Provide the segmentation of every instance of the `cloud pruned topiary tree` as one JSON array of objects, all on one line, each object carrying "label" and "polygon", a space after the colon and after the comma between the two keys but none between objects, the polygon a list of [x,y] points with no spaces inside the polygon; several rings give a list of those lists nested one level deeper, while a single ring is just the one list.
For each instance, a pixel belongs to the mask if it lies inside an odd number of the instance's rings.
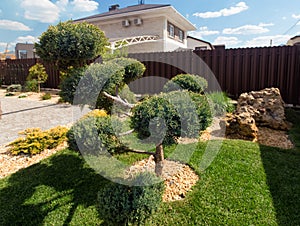
[{"label": "cloud pruned topiary tree", "polygon": [[62,71],[67,70],[67,68],[71,66],[75,67],[79,67],[86,63],[89,60],[91,60],[102,54],[106,51],[106,46],[108,45],[108,41],[104,34],[104,32],[94,25],[84,22],[79,23],[75,23],[71,21],[61,22],[54,26],[51,25],[40,37],[38,42],[35,45],[36,53],[43,61],[53,63]]},{"label": "cloud pruned topiary tree", "polygon": [[179,137],[198,138],[200,131],[206,129],[213,119],[210,111],[209,104],[205,96],[200,94],[186,91],[174,91],[169,93],[165,93],[147,98],[132,108],[131,126],[138,134],[139,138],[143,139],[145,143],[148,142],[155,144],[156,148],[154,155],[155,167],[155,172],[159,177],[162,173],[164,156],[163,145],[167,145],[175,143]]}]

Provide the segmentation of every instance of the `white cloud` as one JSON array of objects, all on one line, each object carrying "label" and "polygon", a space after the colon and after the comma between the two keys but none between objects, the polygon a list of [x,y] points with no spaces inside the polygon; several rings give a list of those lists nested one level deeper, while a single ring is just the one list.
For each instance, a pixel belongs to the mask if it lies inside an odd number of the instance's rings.
[{"label": "white cloud", "polygon": [[24,13],[25,18],[31,20],[36,20],[45,23],[52,23],[58,20],[59,18],[59,14],[60,10],[58,6],[48,0],[23,0],[21,4],[21,6],[25,11],[25,15]]},{"label": "white cloud", "polygon": [[286,44],[287,42],[291,37],[290,35],[275,35],[273,36],[263,36],[254,38],[251,40],[245,42],[245,47],[257,47],[270,46],[272,39],[272,44],[273,46],[277,46],[282,44]]},{"label": "white cloud", "polygon": [[300,19],[300,14],[296,15],[297,14],[293,14],[292,17],[295,19]]},{"label": "white cloud", "polygon": [[215,45],[219,45],[223,44],[227,46],[235,46],[240,43],[241,43],[240,39],[239,41],[237,37],[228,37],[220,36],[216,38],[213,43]]},{"label": "white cloud", "polygon": [[263,27],[267,27],[274,26],[274,24],[272,23],[259,23],[259,25],[257,26]]},{"label": "white cloud", "polygon": [[93,11],[97,9],[99,4],[97,2],[90,0],[73,0],[70,4],[74,6],[74,10],[80,12],[88,12]]},{"label": "white cloud", "polygon": [[[6,44],[8,43],[0,42],[0,49],[2,49],[6,47],[8,45]],[[2,51],[1,50],[1,52],[2,52]]]},{"label": "white cloud", "polygon": [[37,40],[37,38],[29,35],[27,36],[21,36],[17,38],[15,42],[18,43],[35,43]]},{"label": "white cloud", "polygon": [[195,13],[192,15],[198,17],[203,18],[215,18],[223,16],[229,16],[233,15],[238,14],[248,9],[249,8],[245,2],[240,2],[236,4],[236,5],[229,8],[225,8],[218,11],[210,12],[199,13]]},{"label": "white cloud", "polygon": [[209,28],[205,26],[206,27],[200,27],[199,30],[195,31],[188,32],[190,33],[188,34],[194,37],[201,38],[203,36],[216,35],[220,33],[219,31],[211,30],[207,29]]},{"label": "white cloud", "polygon": [[69,0],[58,0],[55,4],[60,10],[61,11],[66,11],[66,9],[69,3]]},{"label": "white cloud", "polygon": [[31,28],[27,26],[22,23],[16,21],[6,20],[0,20],[0,29],[12,30],[19,31],[30,31],[31,29]]},{"label": "white cloud", "polygon": [[269,32],[269,29],[265,28],[264,26],[254,25],[245,25],[240,27],[234,28],[226,28],[223,30],[223,34],[233,34],[244,35],[255,34],[259,34]]}]

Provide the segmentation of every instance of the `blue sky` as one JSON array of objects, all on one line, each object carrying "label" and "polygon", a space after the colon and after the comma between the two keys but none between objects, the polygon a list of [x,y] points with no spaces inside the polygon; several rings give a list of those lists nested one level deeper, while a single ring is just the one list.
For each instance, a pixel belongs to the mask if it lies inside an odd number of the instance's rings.
[{"label": "blue sky", "polygon": [[[197,30],[190,33],[191,36],[197,37],[215,44],[225,44],[227,48],[266,46],[270,46],[270,39],[274,45],[278,45],[285,44],[291,36],[300,35],[300,0],[291,0],[287,1],[277,0],[172,0],[145,0],[145,4],[171,4],[184,16],[196,26]],[[109,0],[0,0],[0,52],[3,52],[8,42],[8,49],[13,50],[17,42],[35,42],[42,33],[46,31],[49,25],[54,25],[61,21],[65,21],[71,19],[76,19],[107,11],[109,6],[113,4],[118,4],[122,7],[138,4],[138,0],[117,0],[113,1]]]}]

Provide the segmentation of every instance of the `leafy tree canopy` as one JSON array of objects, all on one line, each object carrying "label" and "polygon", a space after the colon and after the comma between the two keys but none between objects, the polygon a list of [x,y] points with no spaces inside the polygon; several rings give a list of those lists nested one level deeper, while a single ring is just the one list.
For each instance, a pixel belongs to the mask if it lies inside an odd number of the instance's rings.
[{"label": "leafy tree canopy", "polygon": [[35,44],[36,54],[41,57],[44,61],[54,63],[58,66],[60,70],[64,70],[71,66],[76,67],[81,66],[88,60],[90,60],[104,53],[106,49],[105,45],[108,45],[108,41],[104,34],[104,32],[94,25],[85,22],[81,23],[75,23],[71,21],[61,22],[54,26],[49,26],[48,30],[43,33],[40,37],[39,42]]}]

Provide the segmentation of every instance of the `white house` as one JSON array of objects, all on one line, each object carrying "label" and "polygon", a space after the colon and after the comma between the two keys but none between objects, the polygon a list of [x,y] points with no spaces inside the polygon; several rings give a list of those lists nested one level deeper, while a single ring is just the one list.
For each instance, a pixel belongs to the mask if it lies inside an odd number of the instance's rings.
[{"label": "white house", "polygon": [[173,51],[177,49],[188,49],[187,32],[190,31],[196,30],[196,27],[183,16],[173,7],[171,5],[159,4],[140,4],[123,8],[119,8],[119,5],[112,5],[107,12],[75,20],[75,22],[79,22],[86,21],[99,27],[103,31],[110,42],[113,49],[119,48],[120,46],[127,45],[128,53],[149,52],[162,52]]},{"label": "white house", "polygon": [[213,45],[212,44],[208,42],[191,36],[187,36],[187,47],[188,49],[205,50],[211,50],[215,49]]},{"label": "white house", "polygon": [[292,46],[296,45],[300,45],[300,35],[296,35],[298,36],[295,36],[288,40],[287,45]]}]

